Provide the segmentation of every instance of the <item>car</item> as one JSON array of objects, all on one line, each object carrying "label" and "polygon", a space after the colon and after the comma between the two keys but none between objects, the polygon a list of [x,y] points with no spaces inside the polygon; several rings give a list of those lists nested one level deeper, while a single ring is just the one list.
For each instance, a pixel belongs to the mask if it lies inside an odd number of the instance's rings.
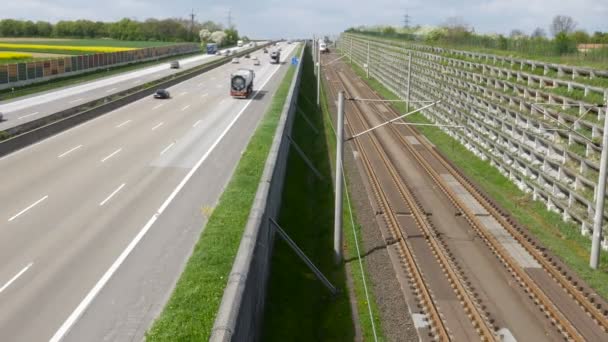
[{"label": "car", "polygon": [[253,61],[253,65],[258,66],[260,65],[260,61],[258,59],[254,59]]},{"label": "car", "polygon": [[251,57],[249,53],[248,53],[243,56],[246,58],[250,58]]},{"label": "car", "polygon": [[264,48],[263,51],[263,53],[268,53],[268,49]]},{"label": "car", "polygon": [[236,57],[232,59],[232,63],[234,64],[238,64],[239,63],[239,59]]},{"label": "car", "polygon": [[170,68],[173,69],[179,69],[180,67],[179,61],[172,61],[170,64]]},{"label": "car", "polygon": [[218,50],[216,53],[216,55],[221,55],[222,54],[221,51]]},{"label": "car", "polygon": [[154,98],[159,99],[167,99],[171,97],[169,91],[165,89],[159,89],[155,92],[154,97]]},{"label": "car", "polygon": [[225,56],[229,56],[231,51],[229,49],[225,51]]},{"label": "car", "polygon": [[4,116],[2,112],[0,112],[0,122],[4,121]]}]

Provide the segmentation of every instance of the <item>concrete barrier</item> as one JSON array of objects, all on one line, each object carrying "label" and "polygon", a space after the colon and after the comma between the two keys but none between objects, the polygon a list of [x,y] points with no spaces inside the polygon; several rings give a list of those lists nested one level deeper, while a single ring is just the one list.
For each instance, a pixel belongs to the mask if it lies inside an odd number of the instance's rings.
[{"label": "concrete barrier", "polygon": [[[274,237],[274,229],[271,225],[269,218],[277,218],[280,207],[285,173],[290,145],[288,137],[291,133],[298,97],[302,66],[302,62],[298,66],[289,91],[257,191],[244,233],[223,295],[221,304],[216,317],[210,340],[215,342],[240,341],[258,340],[263,316],[267,282],[270,271],[270,262]],[[303,62],[303,50],[300,58]]]},{"label": "concrete barrier", "polygon": [[263,47],[262,46],[242,51],[234,55],[204,65],[162,78],[154,82],[134,87],[127,90],[68,109],[44,117],[6,130],[11,137],[0,142],[0,156],[3,156],[56,134],[65,130],[114,110],[132,102],[153,94],[159,88],[167,88],[225,64],[229,62],[235,56],[242,56]]}]

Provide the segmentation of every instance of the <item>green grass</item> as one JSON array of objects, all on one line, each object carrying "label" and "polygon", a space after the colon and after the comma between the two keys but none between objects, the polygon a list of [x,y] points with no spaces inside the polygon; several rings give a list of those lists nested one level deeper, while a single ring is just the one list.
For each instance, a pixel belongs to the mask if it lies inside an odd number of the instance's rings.
[{"label": "green grass", "polygon": [[[284,242],[277,239],[272,260],[272,266],[262,341],[352,341],[354,337],[353,319],[343,265],[336,267],[333,262],[333,192],[331,162],[335,144],[335,136],[331,129],[327,100],[323,98],[323,110],[319,110],[311,101],[316,97],[316,80],[313,73],[310,51],[307,48],[298,105],[321,132],[317,136],[300,115],[296,114],[293,132],[293,138],[327,179],[319,180],[293,148],[290,153],[279,223],[308,256],[341,291],[334,299],[328,291]],[[365,340],[374,340],[362,283],[348,212],[345,207],[344,225],[346,250],[344,259],[350,262],[359,317],[358,317]],[[376,326],[380,326],[376,312]]]},{"label": "green grass", "polygon": [[[608,298],[608,253],[603,252],[601,256],[601,264],[599,270],[593,270],[588,267],[590,246],[590,239],[580,235],[580,226],[563,222],[560,215],[547,211],[543,202],[533,201],[530,195],[525,193],[520,190],[486,161],[482,161],[452,138],[436,127],[418,127],[419,131],[423,133],[438,149],[495,200],[545,245],[548,249],[562,260],[604,298]],[[388,99],[396,99],[395,95],[375,79],[371,79],[367,82],[382,96]],[[408,117],[408,122],[429,123],[420,113]],[[365,81],[365,72],[357,66],[352,67]],[[398,103],[393,106],[400,111],[404,111],[406,105]]]},{"label": "green grass", "polygon": [[249,214],[278,123],[279,118],[295,72],[295,68],[289,68],[272,100],[270,107],[252,137],[229,183],[212,214],[165,308],[146,335],[146,341],[205,341],[209,339],[217,311],[219,307],[228,276],[238,249]]},{"label": "green grass", "polygon": [[126,72],[171,61],[177,58],[181,58],[198,55],[201,53],[195,53],[176,56],[172,56],[153,61],[139,63],[135,63],[111,68],[108,70],[100,70],[61,78],[18,88],[13,91],[10,89],[6,89],[0,90],[0,101],[12,99],[62,87],[74,85]]},{"label": "green grass", "polygon": [[49,60],[49,58],[28,58],[8,59],[4,59],[0,58],[0,65],[5,64],[24,63],[29,62],[40,61]]},{"label": "green grass", "polygon": [[119,47],[126,47],[141,48],[159,46],[174,45],[178,43],[172,42],[150,41],[126,41],[110,39],[68,39],[64,40],[50,39],[39,38],[41,39],[19,40],[5,40],[0,37],[0,42],[15,44],[31,44],[54,45],[86,46],[96,46]]}]

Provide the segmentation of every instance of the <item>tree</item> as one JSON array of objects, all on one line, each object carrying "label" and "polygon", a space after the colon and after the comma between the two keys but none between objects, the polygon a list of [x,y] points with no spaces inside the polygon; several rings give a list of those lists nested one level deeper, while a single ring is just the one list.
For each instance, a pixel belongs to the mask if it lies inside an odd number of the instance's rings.
[{"label": "tree", "polygon": [[513,39],[518,39],[525,38],[526,36],[526,34],[521,30],[517,29],[513,29],[510,33],[509,37]]},{"label": "tree", "polygon": [[531,37],[534,38],[538,39],[542,38],[546,38],[546,31],[543,29],[539,27],[538,27],[532,32]]},{"label": "tree", "polygon": [[554,39],[556,52],[559,54],[565,54],[570,53],[576,51],[576,45],[568,35],[564,32],[559,32]]},{"label": "tree", "polygon": [[583,44],[588,43],[592,40],[591,39],[589,35],[586,31],[582,30],[577,30],[570,35],[572,40],[576,43],[579,44]]},{"label": "tree", "polygon": [[211,32],[207,29],[201,29],[199,32],[199,37],[201,41],[202,42],[206,42],[209,38],[211,36]]},{"label": "tree", "polygon": [[223,31],[216,31],[211,34],[209,39],[219,45],[223,45],[226,38],[226,33]]},{"label": "tree", "polygon": [[502,50],[507,50],[508,48],[508,39],[502,35],[499,35],[497,38],[498,48]]},{"label": "tree", "polygon": [[229,29],[225,29],[224,32],[226,35],[224,44],[227,45],[232,45],[236,44],[239,39],[239,35],[237,30],[233,28],[227,28]]},{"label": "tree", "polygon": [[568,34],[573,32],[576,27],[576,23],[572,17],[568,16],[558,15],[554,17],[550,27],[550,31],[556,38],[559,33],[564,33]]},{"label": "tree", "polygon": [[459,17],[448,17],[442,26],[446,31],[445,39],[449,42],[454,43],[463,43],[467,42],[470,37],[472,37],[474,30],[472,26],[465,22],[463,18]]},{"label": "tree", "polygon": [[387,26],[382,29],[382,33],[385,35],[394,35],[396,32],[395,28],[394,28],[391,26]]}]

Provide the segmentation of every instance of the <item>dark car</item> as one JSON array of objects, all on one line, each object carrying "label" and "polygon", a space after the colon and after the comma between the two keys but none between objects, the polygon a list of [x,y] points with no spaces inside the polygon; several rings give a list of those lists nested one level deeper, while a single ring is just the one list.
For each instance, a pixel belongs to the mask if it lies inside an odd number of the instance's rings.
[{"label": "dark car", "polygon": [[250,58],[250,54],[249,53],[245,54],[244,58],[245,57],[246,58]]},{"label": "dark car", "polygon": [[264,48],[263,51],[263,53],[268,53],[268,49]]},{"label": "dark car", "polygon": [[166,99],[170,98],[170,94],[168,90],[162,89],[158,89],[154,95],[154,98],[161,99]]}]

